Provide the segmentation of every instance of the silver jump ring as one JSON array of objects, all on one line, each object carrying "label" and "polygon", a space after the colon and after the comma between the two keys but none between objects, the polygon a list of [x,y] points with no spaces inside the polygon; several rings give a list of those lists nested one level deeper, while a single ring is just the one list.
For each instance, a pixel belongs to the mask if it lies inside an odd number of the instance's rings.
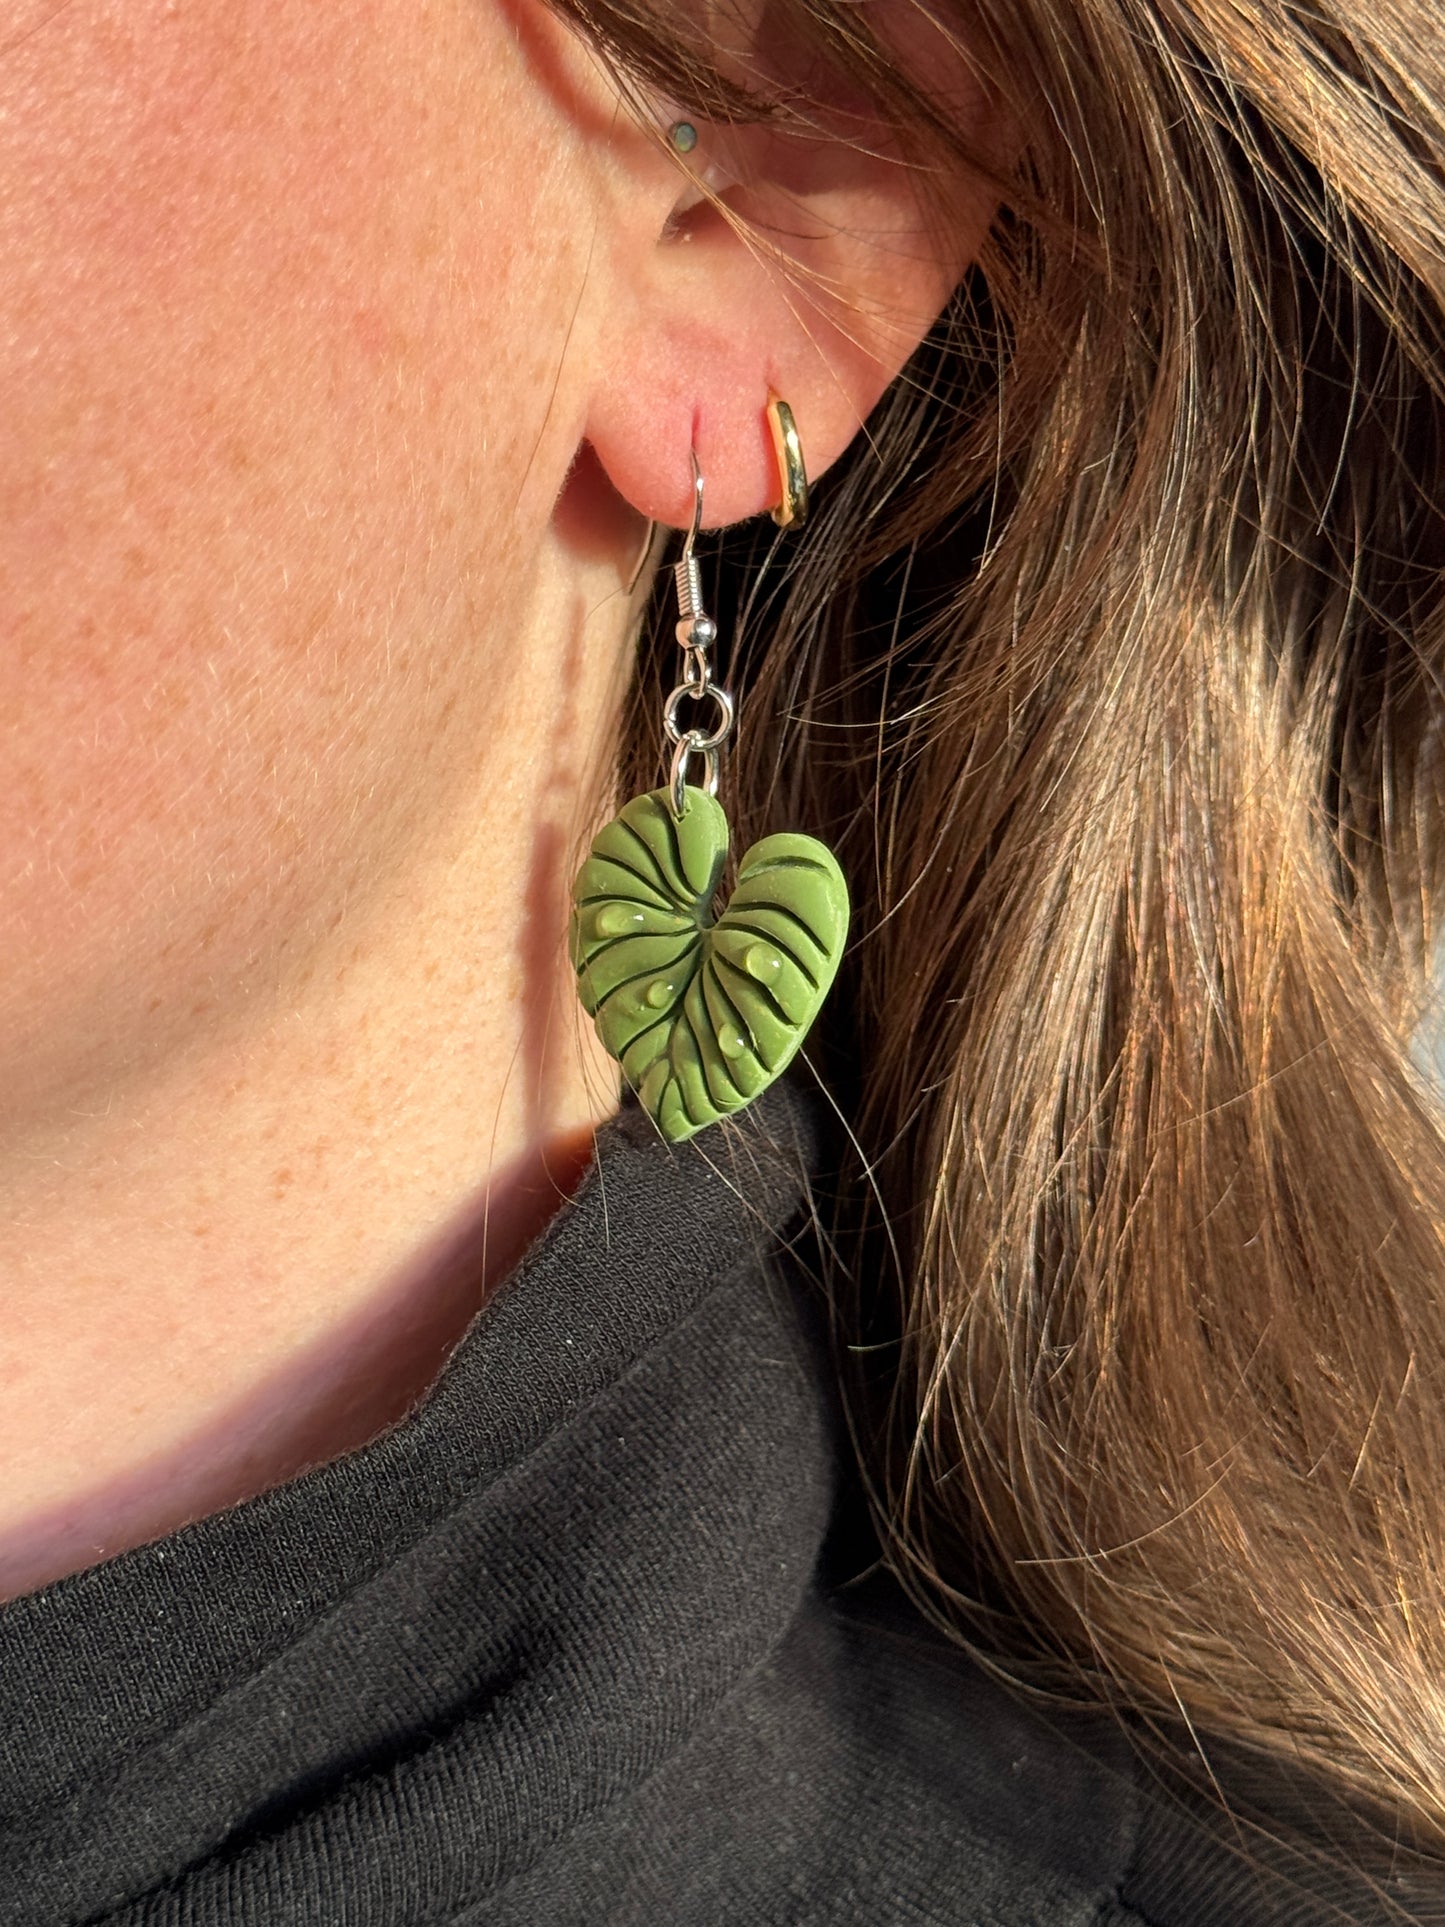
[{"label": "silver jump ring", "polygon": [[718,789],[718,759],[716,747],[711,747],[694,731],[688,731],[678,740],[672,759],[670,775],[670,800],[674,819],[680,819],[684,811],[688,764],[694,755],[701,755],[704,761],[704,779],[702,787],[709,796],[716,796]]},{"label": "silver jump ring", "polygon": [[[690,740],[697,751],[715,753],[731,734],[735,715],[733,699],[727,690],[713,683],[705,689],[690,687],[685,681],[671,692],[663,709],[664,726],[668,739],[678,746]],[[683,731],[677,720],[680,705],[684,700],[699,701],[711,699],[717,706],[719,717],[718,725],[712,733],[706,733],[694,728]]]}]

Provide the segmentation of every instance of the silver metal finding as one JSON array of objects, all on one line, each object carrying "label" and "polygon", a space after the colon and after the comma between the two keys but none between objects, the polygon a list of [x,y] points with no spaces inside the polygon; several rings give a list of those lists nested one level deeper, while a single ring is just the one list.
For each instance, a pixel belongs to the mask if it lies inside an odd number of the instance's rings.
[{"label": "silver metal finding", "polygon": [[703,747],[693,741],[691,732],[678,743],[672,758],[669,785],[669,802],[675,820],[682,817],[685,806],[685,790],[688,785],[688,765],[694,754],[703,757],[704,777],[701,787],[710,795],[715,796],[718,790],[719,770],[717,750]]},{"label": "silver metal finding", "polygon": [[[672,690],[664,707],[664,728],[668,738],[676,746],[689,739],[697,750],[718,750],[731,734],[734,720],[734,704],[728,691],[710,682],[706,687],[697,687],[682,683]],[[677,721],[677,711],[682,700],[699,701],[705,697],[711,699],[718,708],[718,724],[711,733],[704,732],[695,726],[684,730]]]},{"label": "silver metal finding", "polygon": [[695,646],[694,627],[700,619],[713,629],[709,641],[715,638],[716,630],[705,613],[700,566],[695,557],[694,551],[703,513],[704,485],[695,449],[690,451],[693,482],[693,514],[680,559],[674,566],[675,585],[681,618],[676,626],[678,639],[684,646]]},{"label": "silver metal finding", "polygon": [[[704,484],[695,449],[690,455],[693,480],[693,514],[680,557],[673,570],[680,613],[674,631],[683,652],[682,679],[665,700],[663,720],[666,737],[674,745],[668,794],[675,820],[684,810],[688,768],[694,756],[703,758],[704,787],[709,795],[717,794],[720,751],[735,727],[735,706],[729,691],[713,682],[709,652],[718,635],[717,625],[705,608],[700,565],[694,553],[703,513]],[[715,727],[709,732],[695,726],[684,729],[677,719],[682,702],[711,699],[717,711]]]}]

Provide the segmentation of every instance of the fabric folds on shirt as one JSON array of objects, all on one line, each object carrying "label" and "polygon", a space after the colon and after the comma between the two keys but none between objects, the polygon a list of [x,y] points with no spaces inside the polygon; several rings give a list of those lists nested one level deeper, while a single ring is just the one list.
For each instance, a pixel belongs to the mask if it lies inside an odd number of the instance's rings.
[{"label": "fabric folds on shirt", "polygon": [[966,1922],[988,1927],[1221,1926],[1340,1918],[1291,1892],[1270,1898],[1235,1855],[1141,1806],[1128,1751],[1108,1728],[1045,1722],[989,1682],[878,1578],[840,1587],[819,1564],[839,1486],[829,1368],[803,1284],[789,1283],[775,1256],[803,1213],[812,1149],[806,1105],[785,1089],[747,1118],[684,1147],[665,1147],[634,1108],[602,1132],[589,1178],[474,1324],[432,1392],[409,1419],[364,1449],[255,1500],[0,1609],[0,1922],[5,1926],[407,1927],[444,1922],[493,1927]]}]

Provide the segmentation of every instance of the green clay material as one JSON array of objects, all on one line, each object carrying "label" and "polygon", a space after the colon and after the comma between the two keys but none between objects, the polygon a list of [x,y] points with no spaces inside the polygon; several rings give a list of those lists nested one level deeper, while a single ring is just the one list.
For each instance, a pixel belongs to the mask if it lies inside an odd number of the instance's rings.
[{"label": "green clay material", "polygon": [[729,846],[724,810],[703,790],[687,787],[682,816],[674,820],[666,790],[636,797],[600,832],[574,883],[570,949],[582,1001],[605,1048],[613,1055],[666,1140],[678,1142],[749,1103],[784,1071],[804,1040],[833,982],[847,934],[849,910],[847,886],[833,853],[812,837],[794,833],[767,836],[746,852],[735,890],[721,917],[714,917],[714,900]]}]

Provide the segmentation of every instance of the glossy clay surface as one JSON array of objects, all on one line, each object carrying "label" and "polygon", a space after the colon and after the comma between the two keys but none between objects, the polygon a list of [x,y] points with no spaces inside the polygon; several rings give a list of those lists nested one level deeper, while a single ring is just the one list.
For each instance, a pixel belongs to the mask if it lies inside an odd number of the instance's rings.
[{"label": "glossy clay surface", "polygon": [[848,890],[833,853],[810,836],[788,833],[764,837],[744,855],[734,893],[721,917],[714,918],[713,901],[728,850],[728,825],[720,805],[702,790],[687,788],[683,816],[675,821],[664,790],[635,797],[598,836],[574,884],[571,950],[583,1006],[664,1137],[677,1142],[748,1103],[780,1075],[800,1047],[833,981],[848,928]]}]

